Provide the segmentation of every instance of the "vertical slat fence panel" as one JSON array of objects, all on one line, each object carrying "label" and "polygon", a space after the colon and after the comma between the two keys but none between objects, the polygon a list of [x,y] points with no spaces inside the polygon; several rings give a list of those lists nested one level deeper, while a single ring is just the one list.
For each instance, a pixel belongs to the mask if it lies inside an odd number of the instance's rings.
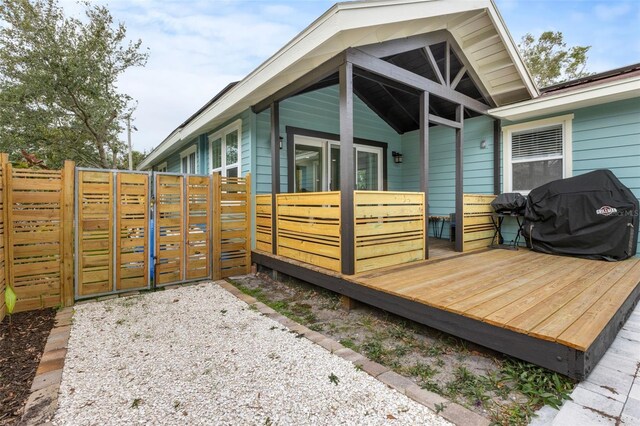
[{"label": "vertical slat fence panel", "polygon": [[147,288],[149,280],[149,174],[118,172],[116,176],[117,201],[115,206],[116,210],[116,287],[117,291]]},{"label": "vertical slat fence panel", "polygon": [[212,192],[211,177],[207,176],[187,176],[186,191],[186,230],[186,280],[205,279],[211,276],[212,261],[211,250],[211,202]]},{"label": "vertical slat fence panel", "polygon": [[181,175],[155,174],[155,195],[156,199],[155,222],[155,255],[156,259],[155,270],[155,286],[161,286],[184,280],[185,257],[184,200],[184,190],[185,178]]},{"label": "vertical slat fence panel", "polygon": [[77,226],[77,297],[83,297],[108,293],[114,291],[113,262],[113,251],[114,243],[113,238],[114,216],[113,200],[114,186],[112,173],[108,171],[89,171],[79,170],[77,182],[78,188],[76,208],[78,221]]},{"label": "vertical slat fence panel", "polygon": [[251,225],[250,220],[250,178],[248,174],[245,178],[227,177],[214,177],[214,191],[218,194],[215,206],[215,229],[219,232],[214,235],[214,241],[220,241],[216,246],[214,261],[214,267],[216,267],[216,277],[221,278],[249,273],[251,266],[250,253],[251,249],[250,234]]},{"label": "vertical slat fence panel", "polygon": [[62,171],[15,169],[9,163],[5,169],[8,177],[6,205],[8,212],[9,239],[5,243],[9,244],[9,254],[8,259],[11,263],[9,277],[18,298],[16,305],[15,312],[58,306],[63,303],[62,286],[63,229],[62,222]]}]

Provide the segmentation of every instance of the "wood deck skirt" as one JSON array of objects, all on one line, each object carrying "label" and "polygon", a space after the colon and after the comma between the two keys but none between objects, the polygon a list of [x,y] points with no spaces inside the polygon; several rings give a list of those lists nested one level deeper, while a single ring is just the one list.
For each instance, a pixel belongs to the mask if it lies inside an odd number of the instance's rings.
[{"label": "wood deck skirt", "polygon": [[[544,339],[493,324],[421,302],[407,296],[394,294],[371,286],[358,283],[358,276],[346,277],[332,271],[327,271],[264,252],[253,251],[252,261],[263,266],[335,292],[439,330],[511,356],[530,362],[579,380],[585,379],[607,350],[640,298],[640,285],[636,285],[603,327],[591,345],[582,350],[554,341]],[[423,267],[430,268],[426,263]],[[457,259],[446,260],[453,262]]]}]

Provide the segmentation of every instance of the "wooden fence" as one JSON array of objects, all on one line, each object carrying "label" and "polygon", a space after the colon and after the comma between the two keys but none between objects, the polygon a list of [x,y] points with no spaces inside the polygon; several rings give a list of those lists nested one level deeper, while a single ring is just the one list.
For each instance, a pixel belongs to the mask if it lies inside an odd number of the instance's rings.
[{"label": "wooden fence", "polygon": [[256,249],[268,252],[272,251],[272,194],[261,194],[255,196],[256,208],[255,207],[256,215]]},{"label": "wooden fence", "polygon": [[277,254],[335,271],[341,271],[341,246],[340,223],[341,219],[340,200],[340,192],[277,194]]},{"label": "wooden fence", "polygon": [[495,195],[473,194],[464,194],[463,199],[463,252],[485,248],[492,244],[495,233],[495,228],[492,221],[492,215],[494,211],[490,204],[496,197]]},{"label": "wooden fence", "polygon": [[214,173],[214,206],[218,206],[217,213],[214,218],[214,238],[214,255],[214,278],[218,279],[231,276],[249,273],[251,265],[251,177],[248,173],[244,178],[224,177]]},{"label": "wooden fence", "polygon": [[424,193],[369,191],[355,191],[354,196],[355,210],[354,214],[355,224],[355,269],[356,273],[387,266],[410,262],[424,259],[425,212]]},{"label": "wooden fence", "polygon": [[[8,161],[6,154],[0,154],[0,322],[6,313],[5,298],[6,285],[11,284],[17,295],[16,312],[55,306],[70,306],[79,298],[149,288],[152,282],[151,269],[156,266],[156,285],[212,278],[216,279],[250,272],[251,262],[251,209],[250,178],[225,178],[218,176],[168,175],[119,171],[75,169],[73,162],[66,162],[63,170],[14,169]],[[150,256],[151,211],[156,208],[155,238],[158,262],[154,265]],[[152,203],[152,181],[155,177],[157,194],[156,203]],[[76,253],[74,257],[74,233]]]}]

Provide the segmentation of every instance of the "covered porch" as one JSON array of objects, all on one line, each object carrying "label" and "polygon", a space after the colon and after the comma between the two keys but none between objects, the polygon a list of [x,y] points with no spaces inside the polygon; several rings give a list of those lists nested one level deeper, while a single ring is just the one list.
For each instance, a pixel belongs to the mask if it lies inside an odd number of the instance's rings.
[{"label": "covered porch", "polygon": [[[430,245],[429,218],[437,201],[431,200],[430,176],[434,175],[447,186],[434,186],[434,200],[447,200],[435,214],[446,217],[457,234],[452,240],[456,252],[486,247],[492,242],[493,230],[488,203],[500,189],[500,124],[486,115],[489,108],[495,105],[491,94],[486,90],[454,38],[445,30],[401,40],[347,49],[254,106],[253,110],[257,115],[266,110],[269,116],[270,150],[270,194],[257,189],[255,242],[257,249],[350,275],[378,268],[429,259]],[[322,122],[330,119],[336,111],[311,110],[303,122],[292,120],[301,128],[285,124],[286,142],[282,136],[282,106],[291,111],[290,100],[332,87],[337,88],[338,133],[333,134],[316,130]],[[473,142],[484,149],[491,143],[491,150],[484,152],[483,167],[481,180],[486,183],[478,195],[465,192],[465,120],[485,117],[485,133]],[[356,105],[363,104],[402,138],[402,145],[357,138],[358,128],[364,125],[356,119]],[[445,160],[430,157],[432,143],[444,145],[451,157]],[[410,187],[415,191],[395,190]],[[298,109],[308,107],[300,102]]]}]

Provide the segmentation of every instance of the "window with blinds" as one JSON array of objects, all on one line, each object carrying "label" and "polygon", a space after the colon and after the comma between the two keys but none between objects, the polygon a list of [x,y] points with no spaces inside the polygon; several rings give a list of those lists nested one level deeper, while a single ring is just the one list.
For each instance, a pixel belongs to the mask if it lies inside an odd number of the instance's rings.
[{"label": "window with blinds", "polygon": [[555,125],[547,127],[530,130],[515,132],[511,135],[512,190],[518,192],[527,192],[537,187],[552,181],[563,178],[563,125]]}]

